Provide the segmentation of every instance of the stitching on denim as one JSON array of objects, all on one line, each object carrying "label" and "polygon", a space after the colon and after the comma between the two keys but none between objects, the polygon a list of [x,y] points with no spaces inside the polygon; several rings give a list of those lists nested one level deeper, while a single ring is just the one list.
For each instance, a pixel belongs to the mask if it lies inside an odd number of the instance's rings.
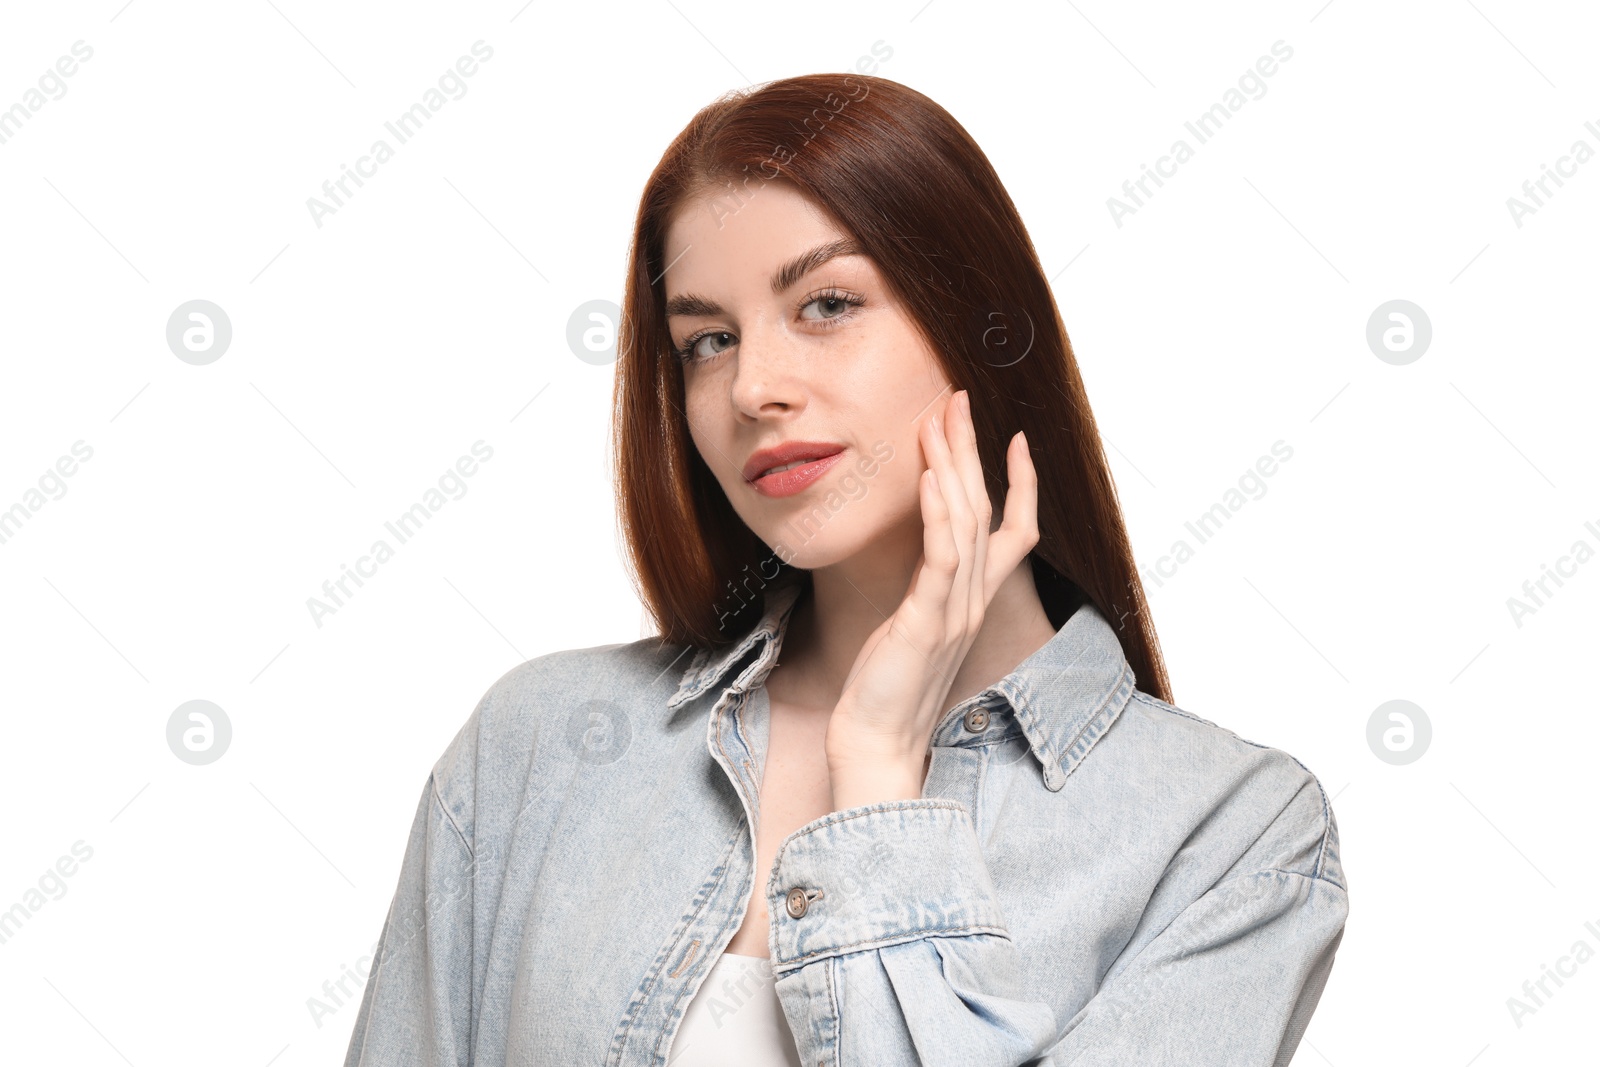
[{"label": "stitching on denim", "polygon": [[750,688],[753,676],[764,668],[769,666],[766,662],[771,656],[775,638],[769,636],[753,660],[740,674],[731,687],[743,691]]},{"label": "stitching on denim", "polygon": [[454,819],[440,792],[437,774],[430,773],[429,782],[434,800],[443,815],[459,839],[470,857],[475,857],[475,852],[473,846]]},{"label": "stitching on denim", "polygon": [[1034,707],[1032,685],[1025,684],[1018,687],[1014,694],[1007,694],[1018,720],[1022,724],[1030,748],[1039,759],[1042,765],[1047,768],[1053,760],[1049,755],[1049,734],[1043,729],[1043,718]]},{"label": "stitching on denim", "polygon": [[1346,887],[1337,881],[1324,875],[1318,876],[1309,875],[1302,871],[1296,871],[1277,867],[1260,869],[1244,873],[1225,879],[1217,884],[1213,889],[1238,881],[1267,874],[1278,874],[1287,875],[1313,882],[1319,882],[1336,887],[1343,892],[1347,892]]},{"label": "stitching on denim", "polygon": [[1047,765],[1050,761],[1047,757],[1048,747],[1046,743],[1048,737],[1043,728],[1041,716],[1034,710],[1031,688],[1026,685],[1018,686],[1015,694],[1007,693],[1007,698],[1011,703],[1019,722],[1023,727],[1030,748],[1039,756],[1041,763]]},{"label": "stitching on denim", "polygon": [[[1136,690],[1133,699],[1138,699],[1155,709],[1164,711],[1201,723],[1225,730],[1226,728],[1160,699],[1142,690]],[[1246,743],[1256,744],[1248,741]]]},{"label": "stitching on denim", "polygon": [[[1018,672],[1021,680],[1017,683],[1015,697],[1006,688],[997,684],[997,688],[1007,696],[1019,711],[1026,711],[1033,724],[1043,730],[1044,719],[1034,712],[1031,699],[1035,694],[1035,676],[1043,671],[1040,667]],[[1055,668],[1050,672],[1054,676],[1066,675],[1086,655],[1091,651],[1092,646],[1086,644],[1071,661],[1062,667]]]},{"label": "stitching on denim", "polygon": [[[649,990],[666,964],[681,937],[691,929],[716,895],[716,890],[732,868],[731,858],[737,847],[743,827],[743,819],[741,815],[741,825],[730,838],[728,849],[719,865],[697,890],[697,894],[703,893],[704,897],[687,918],[680,923],[672,945],[659,953],[650,970],[635,991],[622,1025],[613,1041],[607,1064],[615,1064],[627,1043],[627,1038],[638,1015],[649,999]],[[679,991],[667,1008],[668,1017],[672,1016],[687,990]],[[659,1058],[662,1045],[666,1039],[666,1028],[661,1029],[652,1053]]]},{"label": "stitching on denim", "polygon": [[[742,687],[742,683],[749,674],[751,668],[746,670],[736,682],[733,688],[738,694],[732,711],[733,731],[747,752],[751,749],[750,736],[744,710],[753,698],[751,691]],[[755,786],[755,777],[748,760],[743,760],[743,765],[750,779],[751,786]],[[759,663],[763,656],[758,656],[755,662]]]},{"label": "stitching on denim", "polygon": [[1066,745],[1057,761],[1064,761],[1095,722],[1109,712],[1114,701],[1121,701],[1116,710],[1120,712],[1121,706],[1125,705],[1133,680],[1132,669],[1125,663],[1117,684],[1106,696],[1099,707],[1086,721],[1068,745]]},{"label": "stitching on denim", "polygon": [[1322,838],[1319,846],[1317,859],[1314,870],[1314,877],[1322,878],[1323,864],[1332,828],[1332,820],[1330,816],[1330,802],[1318,778],[1312,774],[1312,779],[1316,784],[1322,797],[1323,819],[1324,824]]},{"label": "stitching on denim", "polygon": [[[697,909],[694,909],[694,914],[685,925],[685,934],[688,930],[710,904],[717,891],[717,886],[726,876],[727,871],[733,869],[731,858],[739,842],[739,830],[734,830],[733,837],[728,844],[728,851],[723,858],[722,864],[718,865],[718,870],[723,873],[717,878],[709,878],[700,885],[706,892],[706,898]],[[661,1033],[656,1038],[656,1045],[653,1050],[654,1055],[663,1061],[665,1057],[661,1050],[662,1043],[667,1040],[667,1032],[666,1027],[662,1027]],[[677,1013],[678,1005],[688,990],[682,988],[667,1007],[667,1015]],[[653,973],[660,973],[662,966],[666,966],[666,959],[671,953],[662,953],[653,969]],[[623,1030],[630,1030],[634,1024],[634,1018],[631,1013],[629,1018]],[[654,982],[654,976],[647,976],[645,982]],[[641,989],[646,989],[644,984]],[[645,999],[648,1000],[648,992]],[[677,935],[682,937],[682,933]]]},{"label": "stitching on denim", "polygon": [[[839,825],[851,820],[889,811],[944,808],[965,812],[965,806],[959,802],[945,798],[930,797],[888,802],[882,802],[885,806],[873,805],[866,810],[844,814],[839,812],[831,813],[809,829],[795,830],[795,835],[804,836],[817,832],[829,826]],[[780,856],[784,848],[780,847]],[[835,815],[842,816],[834,819]]]},{"label": "stitching on denim", "polygon": [[[726,715],[717,715],[714,710],[715,722],[714,737],[717,749],[731,765],[732,761],[723,742],[724,726],[726,722]],[[749,696],[748,691],[732,690],[738,705],[734,710],[733,730],[739,732],[738,716]],[[748,821],[743,810],[743,792],[736,784],[735,789],[741,795],[741,808],[740,819],[743,824]],[[752,847],[756,848],[755,838],[758,832],[756,828],[751,827]],[[759,798],[750,806],[759,807]],[[747,760],[744,765],[749,766]],[[752,773],[752,785],[754,777]]]},{"label": "stitching on denim", "polygon": [[[1243,743],[1259,749],[1271,749],[1274,747],[1245,738],[1228,728],[1183,710],[1167,703],[1142,691],[1136,691],[1134,699],[1140,699],[1151,707],[1215,728]],[[1309,769],[1302,763],[1287,752],[1282,752],[1310,774]]]},{"label": "stitching on denim", "polygon": [[[742,657],[759,642],[764,641],[769,644],[786,625],[787,620],[798,600],[798,590],[788,608],[768,622],[760,623],[734,646],[724,646],[725,651],[719,653],[715,648],[704,650],[706,665],[688,693],[684,694],[685,699],[699,696],[717,682],[725,674],[728,667]],[[715,670],[711,665],[712,656],[716,657]]]},{"label": "stitching on denim", "polygon": [[1123,689],[1125,684],[1131,675],[1131,669],[1125,664],[1116,684],[1111,691],[1107,693],[1093,713],[1088,717],[1078,731],[1063,749],[1062,758],[1074,748],[1097,718],[1105,712],[1113,700]]},{"label": "stitching on denim", "polygon": [[697,697],[716,684],[731,666],[746,655],[758,642],[770,638],[773,634],[765,628],[758,627],[732,646],[720,652],[708,651],[707,662],[688,695]]},{"label": "stitching on denim", "polygon": [[966,924],[968,925],[931,927],[900,931],[816,950],[797,957],[776,961],[785,965],[804,962],[811,959],[832,955],[864,945],[894,941],[895,945],[903,942],[895,939],[913,939],[931,935],[940,936],[969,936],[973,934],[992,934],[1010,942],[1010,935],[1004,928],[982,924]]},{"label": "stitching on denim", "polygon": [[1309,876],[1303,873],[1275,868],[1270,868],[1267,872],[1285,874],[1315,882],[1319,882],[1334,886],[1342,892],[1348,893],[1347,887],[1338,881],[1325,875],[1320,875],[1315,877]]},{"label": "stitching on denim", "polygon": [[760,634],[750,634],[737,647],[718,657],[714,668],[709,662],[692,686],[687,696],[692,698],[702,695],[721,679],[728,667],[746,654],[758,638]]},{"label": "stitching on denim", "polygon": [[809,835],[831,826],[840,825],[850,820],[889,811],[914,810],[951,809],[967,816],[970,822],[970,815],[962,803],[944,798],[919,798],[876,804],[863,811],[846,814],[835,812],[814,821],[815,824],[792,831],[780,844],[773,861],[767,887],[769,895],[777,883],[782,862],[790,846]]},{"label": "stitching on denim", "polygon": [[827,982],[829,997],[834,1019],[834,1059],[835,1067],[842,1065],[842,1036],[843,1019],[837,996],[836,972],[841,964],[836,956],[824,972]]}]

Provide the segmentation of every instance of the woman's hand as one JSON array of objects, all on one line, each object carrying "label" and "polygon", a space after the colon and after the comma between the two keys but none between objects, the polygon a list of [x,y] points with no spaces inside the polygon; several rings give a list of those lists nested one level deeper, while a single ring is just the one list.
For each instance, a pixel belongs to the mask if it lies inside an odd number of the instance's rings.
[{"label": "woman's hand", "polygon": [[925,756],[955,675],[977,635],[994,592],[1037,543],[1037,478],[1023,433],[1015,434],[1006,450],[1009,484],[1001,526],[991,533],[991,511],[965,390],[953,394],[943,412],[925,421],[918,435],[928,467],[920,479],[924,540],[922,561],[898,610],[869,636],[855,661],[829,723],[826,742],[835,810],[884,800],[917,798],[921,796]]}]

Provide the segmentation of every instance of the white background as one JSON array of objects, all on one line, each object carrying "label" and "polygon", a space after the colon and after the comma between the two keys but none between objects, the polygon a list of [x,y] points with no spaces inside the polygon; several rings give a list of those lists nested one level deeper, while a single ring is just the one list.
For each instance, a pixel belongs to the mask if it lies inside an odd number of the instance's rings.
[{"label": "white background", "polygon": [[[5,811],[0,910],[18,903],[78,840],[94,851],[0,951],[1,1055],[13,1063],[309,1065],[342,1062],[356,1003],[315,1023],[306,1003],[377,940],[426,773],[490,684],[521,661],[553,650],[632,640],[647,632],[619,555],[606,449],[613,369],[579,361],[565,342],[568,316],[586,300],[617,299],[641,184],[670,140],[702,104],[753,81],[850,68],[879,41],[893,53],[877,70],[945,105],[988,153],[1020,209],[1054,286],[1103,432],[1140,567],[1148,569],[1280,439],[1294,454],[1216,537],[1149,593],[1179,705],[1306,762],[1335,798],[1353,909],[1331,979],[1295,1063],[1338,1066],[1594,1063],[1600,959],[1586,963],[1518,1027],[1506,1003],[1581,939],[1600,952],[1593,785],[1600,744],[1594,676],[1600,560],[1589,561],[1517,626],[1506,603],[1580,540],[1600,550],[1594,438],[1596,245],[1600,160],[1591,160],[1517,227],[1506,202],[1581,139],[1600,151],[1596,12],[1578,3],[1045,4],[943,1],[819,6],[653,0],[610,10],[536,0],[445,5],[114,1],[5,7],[0,35],[0,109],[17,104],[79,39],[94,55],[0,147],[0,509],[12,507],[81,439],[94,454],[0,549]],[[448,506],[319,628],[305,606],[479,439],[495,451]],[[494,56],[320,228],[305,206],[481,38]],[[180,362],[165,343],[167,317],[192,298],[216,302],[232,320],[232,346],[206,367]],[[1416,763],[1392,767],[1367,747],[1367,718],[1389,699],[1413,700],[1432,720],[1432,745]],[[191,767],[167,749],[167,718],[192,698],[224,707],[234,738],[219,762]],[[1392,298],[1424,308],[1434,340],[1415,363],[1391,366],[1367,348],[1367,317]],[[1282,39],[1294,54],[1205,145],[1183,130]],[[1197,154],[1118,227],[1106,202],[1182,136]]]}]

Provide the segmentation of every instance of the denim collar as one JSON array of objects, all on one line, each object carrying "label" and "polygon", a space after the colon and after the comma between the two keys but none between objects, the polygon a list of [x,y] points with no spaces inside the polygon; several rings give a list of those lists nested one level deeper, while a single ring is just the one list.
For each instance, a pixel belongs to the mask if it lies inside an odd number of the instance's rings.
[{"label": "denim collar", "polygon": [[[1001,740],[1008,732],[1007,717],[1016,721],[1037,760],[1045,787],[1056,792],[1117,718],[1135,690],[1135,676],[1106,617],[1090,603],[1085,603],[1058,629],[1054,636],[999,681],[947,711],[932,736],[933,746],[985,743]],[[756,646],[781,641],[801,588],[800,582],[790,580],[764,590],[765,614],[744,636],[725,645],[699,650],[689,665],[667,707],[672,710],[712,688]],[[981,705],[991,713],[985,726],[975,732],[965,720],[967,712]],[[740,679],[750,685],[757,684],[747,671]]]}]

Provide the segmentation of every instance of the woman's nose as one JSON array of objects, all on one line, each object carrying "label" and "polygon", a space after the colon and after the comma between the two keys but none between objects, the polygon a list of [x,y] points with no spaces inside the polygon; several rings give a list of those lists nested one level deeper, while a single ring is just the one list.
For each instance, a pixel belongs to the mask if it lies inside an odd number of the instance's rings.
[{"label": "woman's nose", "polygon": [[795,408],[803,403],[805,390],[803,358],[796,340],[780,327],[763,325],[741,336],[736,355],[731,397],[735,406],[750,417]]}]

